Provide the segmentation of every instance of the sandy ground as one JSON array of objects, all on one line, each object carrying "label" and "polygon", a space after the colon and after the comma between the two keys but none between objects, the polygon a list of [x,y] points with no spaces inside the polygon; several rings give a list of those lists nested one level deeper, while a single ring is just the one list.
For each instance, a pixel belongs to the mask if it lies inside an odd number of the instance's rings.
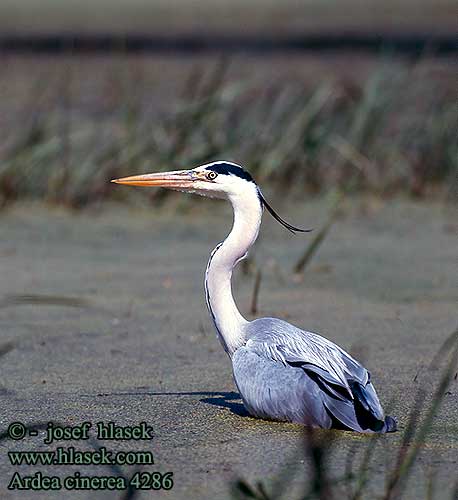
[{"label": "sandy ground", "polygon": [[[284,486],[285,498],[292,498],[309,480],[301,451],[301,426],[255,420],[245,415],[232,380],[230,363],[218,342],[206,310],[202,287],[203,273],[210,250],[225,236],[230,224],[230,208],[216,202],[203,201],[177,214],[108,206],[74,215],[37,206],[18,206],[0,214],[0,344],[11,341],[15,347],[0,359],[0,429],[5,430],[12,421],[34,422],[52,420],[74,425],[84,422],[113,421],[120,425],[133,425],[146,420],[155,430],[153,441],[110,441],[106,447],[113,450],[153,450],[156,464],[145,470],[174,471],[175,486],[170,492],[142,492],[139,498],[208,499],[230,498],[230,482],[239,477],[266,482],[268,490],[274,477],[286,468],[297,472]],[[254,251],[255,262],[265,268],[259,297],[260,315],[280,316],[301,327],[321,333],[359,356],[370,370],[382,401],[399,420],[401,432],[381,437],[370,465],[370,492],[366,498],[383,489],[386,470],[400,442],[416,392],[422,383],[430,394],[440,372],[426,370],[433,355],[456,326],[456,232],[455,210],[441,205],[393,201],[377,204],[356,200],[333,229],[301,281],[292,280],[290,270],[311,236],[291,236],[265,215],[261,237]],[[458,380],[451,385],[408,484],[406,498],[424,498],[427,479],[435,475],[435,498],[451,498],[458,460]],[[115,492],[8,492],[6,487],[15,469],[27,476],[37,471],[62,477],[78,470],[85,474],[112,475],[110,468],[97,466],[10,466],[7,455],[8,450],[47,450],[42,434],[19,441],[3,440],[0,445],[0,498],[118,498]],[[330,461],[331,477],[342,476],[349,451],[354,450],[357,464],[368,443],[367,436],[341,432],[337,435]],[[322,200],[278,208],[288,220],[318,227],[326,217],[328,203]],[[238,271],[234,288],[240,307],[247,315],[254,278]],[[65,442],[81,449],[91,449],[85,442]],[[123,467],[127,475],[134,469]]]}]

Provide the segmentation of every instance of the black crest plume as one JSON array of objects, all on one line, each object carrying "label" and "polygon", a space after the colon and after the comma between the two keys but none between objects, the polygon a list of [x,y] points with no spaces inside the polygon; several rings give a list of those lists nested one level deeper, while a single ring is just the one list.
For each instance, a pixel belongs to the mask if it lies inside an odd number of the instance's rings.
[{"label": "black crest plume", "polygon": [[275,219],[288,230],[294,234],[297,232],[310,232],[314,229],[304,229],[296,227],[290,224],[281,218],[269,204],[263,196],[260,190],[258,188],[258,194],[262,204],[272,216]]}]

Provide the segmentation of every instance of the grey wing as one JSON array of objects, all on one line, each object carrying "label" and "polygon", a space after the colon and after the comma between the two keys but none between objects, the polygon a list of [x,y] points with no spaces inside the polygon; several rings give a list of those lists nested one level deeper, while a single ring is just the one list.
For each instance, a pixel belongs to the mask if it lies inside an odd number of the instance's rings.
[{"label": "grey wing", "polygon": [[[271,377],[264,368],[264,385],[278,385],[296,393],[293,398],[297,398],[297,405],[302,405],[306,407],[305,413],[312,413],[318,417],[317,425],[324,427],[331,427],[347,428],[359,431],[375,431],[382,432],[385,424],[383,411],[367,370],[341,348],[321,336],[301,330],[284,321],[273,318],[262,318],[248,324],[246,332],[247,341],[244,349],[257,357],[258,367],[261,359],[264,366],[266,360],[270,362]],[[283,370],[281,380],[291,377],[305,389],[304,395],[292,382],[288,384],[279,381],[279,369]],[[244,355],[247,360],[249,356],[245,351]],[[263,398],[270,395],[264,392]]]},{"label": "grey wing", "polygon": [[332,421],[321,401],[319,393],[320,389],[301,369],[283,366],[282,364],[261,355],[244,346],[238,349],[234,354],[232,359],[234,378],[246,408],[250,414],[259,418],[293,422],[328,428],[332,427]]}]

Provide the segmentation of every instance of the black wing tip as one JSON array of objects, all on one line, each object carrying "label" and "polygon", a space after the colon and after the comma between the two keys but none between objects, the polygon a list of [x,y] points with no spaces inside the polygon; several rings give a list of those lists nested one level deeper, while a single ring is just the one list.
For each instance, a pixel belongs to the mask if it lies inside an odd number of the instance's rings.
[{"label": "black wing tip", "polygon": [[354,399],[354,406],[356,418],[358,423],[362,429],[369,429],[373,431],[382,433],[387,432],[394,432],[396,429],[396,421],[391,417],[382,418],[371,404],[370,398],[370,394],[367,393],[364,385],[356,381],[354,381],[349,383]]},{"label": "black wing tip", "polygon": [[388,433],[392,432],[396,432],[398,429],[398,425],[397,421],[394,417],[390,416],[386,416],[385,418],[385,422],[386,432]]},{"label": "black wing tip", "polygon": [[309,229],[299,228],[290,224],[280,217],[275,211],[268,203],[258,188],[258,192],[261,203],[268,211],[272,216],[276,220],[289,231],[294,234],[297,232],[305,233],[313,231],[313,229]]}]

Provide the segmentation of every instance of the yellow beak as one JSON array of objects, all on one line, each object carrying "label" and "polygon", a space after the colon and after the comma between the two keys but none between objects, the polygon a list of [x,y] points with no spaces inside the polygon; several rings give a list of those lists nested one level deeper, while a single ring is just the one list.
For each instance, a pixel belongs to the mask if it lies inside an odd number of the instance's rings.
[{"label": "yellow beak", "polygon": [[181,188],[190,188],[194,181],[198,180],[194,172],[189,170],[181,170],[179,171],[175,171],[155,173],[131,176],[112,180],[113,183],[135,186],[152,186],[183,189]]}]

